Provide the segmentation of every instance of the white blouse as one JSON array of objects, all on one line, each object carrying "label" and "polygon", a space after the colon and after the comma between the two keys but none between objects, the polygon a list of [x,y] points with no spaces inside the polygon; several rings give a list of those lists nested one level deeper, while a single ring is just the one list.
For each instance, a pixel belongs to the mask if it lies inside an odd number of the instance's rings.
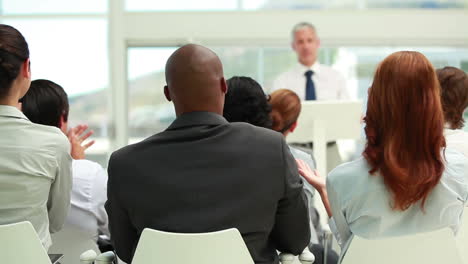
[{"label": "white blouse", "polygon": [[444,129],[444,133],[446,140],[447,147],[449,147],[457,150],[461,152],[467,157],[468,157],[468,132],[458,129],[452,130],[454,129]]},{"label": "white blouse", "polygon": [[21,112],[13,106],[0,105],[0,224],[7,224],[25,221],[31,222],[46,250],[52,243],[50,233],[58,232],[64,224],[70,205],[70,192],[72,185],[70,143],[64,134],[56,127],[34,124]]},{"label": "white blouse", "polygon": [[451,227],[455,233],[458,229],[462,213],[468,198],[468,159],[458,151],[448,148],[445,151],[446,162],[445,169],[440,182],[433,190],[427,198],[424,211],[422,211],[419,202],[414,204],[404,211],[396,211],[391,208],[391,195],[384,184],[383,178],[378,175],[371,175],[367,173],[370,169],[366,160],[362,157],[354,161],[340,165],[330,173],[327,179],[327,190],[333,215],[330,226],[342,248],[346,249],[350,242],[353,234],[366,238],[380,238],[404,235],[430,231],[446,227]]},{"label": "white blouse", "polygon": [[71,206],[66,223],[71,224],[92,235],[92,239],[97,240],[99,234],[104,234],[109,236],[108,223],[108,217],[104,207],[104,205],[107,199],[107,172],[97,163],[85,159],[81,160],[73,160],[72,166],[73,170],[73,185],[71,195]]}]

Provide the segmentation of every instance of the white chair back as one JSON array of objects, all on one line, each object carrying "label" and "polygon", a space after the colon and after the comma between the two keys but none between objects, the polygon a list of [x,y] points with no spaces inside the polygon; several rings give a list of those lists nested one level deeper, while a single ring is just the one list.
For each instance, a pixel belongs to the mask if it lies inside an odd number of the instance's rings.
[{"label": "white chair back", "polygon": [[215,232],[205,233],[174,233],[166,232],[145,228],[142,233],[133,259],[132,264],[151,264],[162,263],[183,264],[187,263],[194,264],[216,264],[220,263],[227,264],[252,264],[254,263],[246,246],[238,230],[234,228]]},{"label": "white chair back", "polygon": [[33,263],[36,264],[51,264],[50,260],[46,251],[43,247],[37,234],[30,222],[21,222],[17,223],[4,225],[0,225],[0,263],[17,264]]},{"label": "white chair back", "polygon": [[340,264],[373,264],[377,263],[382,264],[415,264],[419,263],[430,264],[450,263],[451,264],[463,264],[457,249],[454,235],[452,230],[447,228],[436,231],[406,236],[381,239],[365,239],[360,237],[354,236],[346,253],[342,258]]},{"label": "white chair back", "polygon": [[73,225],[65,224],[61,231],[56,233],[52,234],[52,245],[49,249],[49,253],[57,253],[64,254],[63,258],[60,261],[61,264],[80,264],[80,255],[84,252],[88,250],[94,250],[97,254],[101,254],[96,243],[92,238],[92,234],[85,232],[78,228]]}]

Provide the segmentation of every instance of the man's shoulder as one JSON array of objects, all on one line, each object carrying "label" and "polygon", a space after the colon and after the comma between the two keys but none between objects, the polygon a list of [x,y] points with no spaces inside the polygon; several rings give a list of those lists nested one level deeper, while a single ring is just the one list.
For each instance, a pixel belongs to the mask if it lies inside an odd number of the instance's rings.
[{"label": "man's shoulder", "polygon": [[276,77],[274,81],[276,82],[277,81],[285,80],[291,77],[291,76],[296,77],[296,76],[298,73],[298,71],[297,66],[294,66],[290,67],[286,70],[282,72]]},{"label": "man's shoulder", "polygon": [[352,161],[341,164],[330,172],[327,178],[327,184],[329,183],[335,185],[345,186],[349,186],[349,184],[354,181],[360,181],[362,177],[363,179],[367,179],[369,175],[368,170],[369,172],[370,168],[366,160],[362,155],[360,157]]},{"label": "man's shoulder", "polygon": [[[56,152],[63,152],[70,153],[70,142],[66,136],[59,128],[51,126],[32,123],[31,122],[30,127],[32,129],[28,129],[24,136],[33,139],[31,143],[31,147],[35,146],[36,147],[44,150],[48,150]],[[33,140],[37,138],[41,138],[41,140]]]},{"label": "man's shoulder", "polygon": [[[207,142],[206,144],[216,144],[220,148],[224,148],[228,145],[244,145],[249,148],[273,148],[281,145],[282,139],[284,142],[284,137],[279,133],[270,129],[254,126],[250,124],[241,122],[235,122],[220,125],[214,133],[206,136],[212,139],[208,141],[204,140],[200,141],[200,137],[193,136],[193,134],[187,134],[187,138],[183,137],[184,143],[192,137],[200,143]],[[181,147],[180,143],[175,146],[171,144],[175,141],[181,138],[173,138],[170,131],[164,131],[148,138],[140,142],[123,147],[113,152],[110,158],[109,167],[118,166],[128,162],[132,162],[148,155],[148,150],[157,151],[164,149],[166,151],[170,149]],[[194,148],[204,148],[199,143],[191,147]]]},{"label": "man's shoulder", "polygon": [[121,160],[127,158],[125,157],[130,157],[134,155],[137,151],[135,150],[137,145],[144,143],[142,142],[138,142],[140,143],[130,144],[119,149],[118,149],[111,154],[109,161],[116,160]]},{"label": "man's shoulder", "polygon": [[234,122],[229,124],[230,128],[231,129],[237,132],[244,133],[245,135],[249,135],[256,139],[272,140],[274,141],[282,139],[283,137],[281,134],[271,129],[269,129],[252,125],[247,123],[241,122]]},{"label": "man's shoulder", "polygon": [[319,74],[324,75],[331,76],[335,78],[339,78],[344,79],[344,77],[342,73],[330,66],[325,65],[323,64],[319,64]]}]

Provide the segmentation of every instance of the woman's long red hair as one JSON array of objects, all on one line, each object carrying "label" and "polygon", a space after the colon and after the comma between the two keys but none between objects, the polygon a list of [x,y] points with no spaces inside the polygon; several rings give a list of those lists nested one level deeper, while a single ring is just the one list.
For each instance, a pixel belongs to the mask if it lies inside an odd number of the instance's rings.
[{"label": "woman's long red hair", "polygon": [[372,86],[369,90],[367,112],[365,117],[367,142],[363,155],[370,165],[370,174],[378,173],[383,177],[385,185],[393,196],[393,208],[402,211],[420,200],[422,210],[429,194],[440,181],[444,168],[442,149],[446,146],[443,134],[444,120],[440,97],[440,88],[434,68],[424,55],[418,52],[402,51],[391,54],[377,68]]}]

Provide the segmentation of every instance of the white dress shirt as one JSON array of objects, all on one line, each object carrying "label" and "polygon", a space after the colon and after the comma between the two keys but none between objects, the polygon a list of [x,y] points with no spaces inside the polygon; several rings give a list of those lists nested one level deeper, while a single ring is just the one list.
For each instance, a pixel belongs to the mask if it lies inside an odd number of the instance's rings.
[{"label": "white dress shirt", "polygon": [[66,222],[75,226],[92,235],[92,239],[97,240],[99,233],[101,233],[109,236],[108,223],[108,217],[104,207],[104,205],[107,199],[107,173],[98,163],[87,160],[73,160],[73,184],[71,196],[71,208]]},{"label": "white dress shirt", "polygon": [[446,140],[447,147],[449,147],[457,150],[461,152],[467,157],[468,157],[468,132],[464,131],[460,129],[450,129],[446,128],[445,130],[444,128],[444,133]]},{"label": "white dress shirt", "polygon": [[69,210],[70,200],[70,192],[72,184],[70,147],[70,143],[63,133],[56,127],[34,124],[16,108],[11,106],[0,105],[0,224],[6,224],[24,221],[30,221],[34,227],[43,245],[47,250],[51,244],[50,232],[57,232],[62,228]]},{"label": "white dress shirt", "polygon": [[298,95],[301,100],[305,100],[306,90],[306,79],[305,72],[309,70],[313,71],[312,79],[314,83],[317,100],[345,100],[349,99],[349,94],[346,87],[346,80],[339,72],[329,67],[316,62],[311,67],[307,67],[299,63],[290,70],[279,75],[273,83],[272,92],[279,89],[288,89],[293,91]]},{"label": "white dress shirt", "polygon": [[468,159],[458,151],[446,147],[445,154],[446,160],[445,169],[439,183],[430,193],[425,204],[425,212],[421,211],[420,202],[414,204],[404,211],[392,210],[391,205],[392,201],[391,195],[384,184],[382,176],[368,174],[370,168],[366,160],[362,157],[354,161],[340,165],[330,173],[327,179],[327,191],[333,215],[330,221],[330,226],[338,242],[345,251],[348,246],[353,234],[365,238],[380,238],[405,235],[426,232],[448,227],[456,232],[459,226],[462,213],[468,198]]}]

